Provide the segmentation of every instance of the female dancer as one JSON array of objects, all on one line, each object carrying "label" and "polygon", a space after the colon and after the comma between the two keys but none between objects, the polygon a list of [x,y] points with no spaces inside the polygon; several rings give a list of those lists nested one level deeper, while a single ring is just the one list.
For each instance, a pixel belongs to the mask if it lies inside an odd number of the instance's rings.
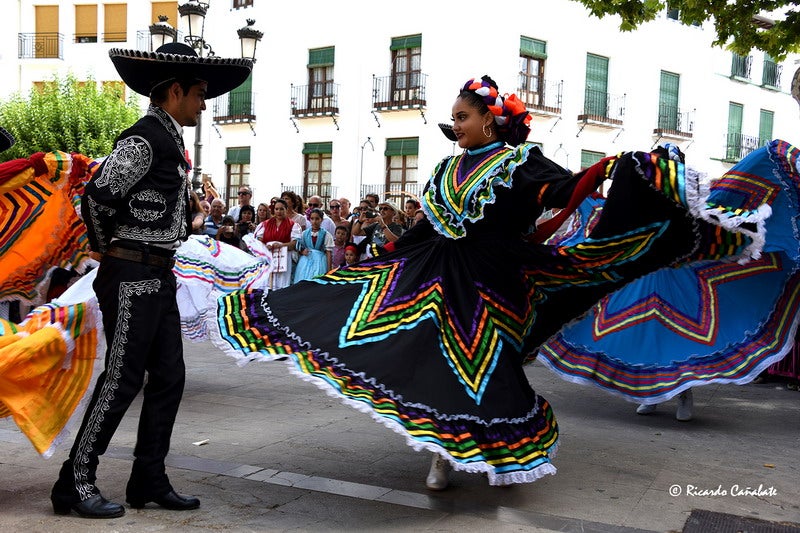
[{"label": "female dancer", "polygon": [[[530,482],[556,471],[551,461],[559,433],[551,405],[531,388],[522,369],[525,358],[566,323],[583,314],[595,301],[628,281],[674,261],[740,252],[748,239],[729,239],[731,230],[714,228],[689,216],[682,168],[656,154],[635,152],[607,158],[576,176],[544,157],[538,147],[525,143],[530,117],[514,95],[502,97],[490,77],[468,80],[458,94],[452,109],[453,125],[449,134],[465,152],[445,159],[434,170],[421,200],[426,217],[378,256],[269,294],[253,290],[220,299],[217,321],[229,353],[247,360],[288,358],[293,371],[405,436],[411,448],[435,452],[428,488],[443,489],[447,483],[445,463],[463,471],[487,473],[490,485]],[[540,245],[607,176],[613,174],[613,184],[600,221],[586,242],[565,246]],[[320,321],[315,307],[297,307],[296,301],[337,301],[352,309]],[[563,208],[557,215],[523,240],[545,207]]]}]

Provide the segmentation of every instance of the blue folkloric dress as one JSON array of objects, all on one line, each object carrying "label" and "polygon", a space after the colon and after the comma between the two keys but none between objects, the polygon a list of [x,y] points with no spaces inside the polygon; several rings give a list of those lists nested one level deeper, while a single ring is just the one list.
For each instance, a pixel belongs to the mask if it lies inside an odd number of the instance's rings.
[{"label": "blue folkloric dress", "polygon": [[[729,227],[739,227],[751,235],[754,243],[750,261],[712,260],[690,262],[658,270],[601,299],[585,318],[571,325],[542,346],[539,359],[566,380],[594,385],[633,402],[649,404],[662,402],[691,387],[712,383],[746,384],[792,350],[800,305],[799,241],[800,231],[800,175],[798,171],[799,149],[779,139],[747,156],[720,178],[711,183],[700,215]],[[594,222],[585,216],[578,235]]]},{"label": "blue folkloric dress", "polygon": [[[427,218],[401,237],[393,251],[278,291],[240,291],[219,299],[217,319],[225,350],[241,360],[268,360],[287,356],[292,371],[406,437],[411,448],[441,453],[459,470],[487,473],[490,484],[524,483],[556,472],[550,461],[557,445],[558,429],[551,405],[531,388],[522,369],[525,362],[536,355],[540,344],[589,310],[599,299],[634,279],[669,264],[739,255],[754,241],[733,223],[723,226],[692,215],[690,208],[698,184],[687,182],[683,165],[651,153],[631,152],[606,160],[576,177],[544,157],[539,149],[528,143],[512,148],[496,143],[444,159],[434,171],[422,199]],[[545,207],[563,207],[589,195],[608,176],[614,181],[594,230],[579,242],[563,245],[534,244],[523,239]],[[320,317],[318,306],[298,306],[297,301],[334,302],[350,311]]]},{"label": "blue folkloric dress", "polygon": [[303,232],[302,237],[298,239],[296,247],[297,251],[308,250],[309,254],[301,254],[298,260],[293,277],[294,283],[299,281],[311,279],[327,272],[328,270],[327,251],[333,243],[333,237],[325,230],[320,228],[315,237],[310,227]]}]

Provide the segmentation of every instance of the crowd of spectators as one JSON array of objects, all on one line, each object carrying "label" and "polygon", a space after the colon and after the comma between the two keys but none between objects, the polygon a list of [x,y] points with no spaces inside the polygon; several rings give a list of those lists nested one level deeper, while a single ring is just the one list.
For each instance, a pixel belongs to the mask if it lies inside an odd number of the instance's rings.
[{"label": "crowd of spectators", "polygon": [[[326,203],[321,196],[313,195],[305,199],[289,190],[254,205],[252,188],[244,185],[237,190],[238,204],[229,208],[208,180],[204,185],[204,198],[196,197],[193,201],[194,217],[205,217],[202,223],[196,218],[192,228],[196,234],[204,234],[248,252],[250,251],[243,237],[248,234],[265,243],[270,250],[285,249],[292,264],[303,266],[310,254],[320,252],[325,257],[315,262],[315,274],[309,274],[309,269],[303,268],[289,279],[294,282],[368,258],[374,249],[396,241],[419,220],[424,216],[417,198],[407,198],[402,208],[389,199],[382,200],[378,194],[369,193],[353,208],[348,198],[332,198]],[[291,231],[284,231],[288,240],[279,244],[269,239],[275,235],[275,219],[269,226],[267,222],[276,217],[276,204],[280,209],[280,225],[286,220]]]}]

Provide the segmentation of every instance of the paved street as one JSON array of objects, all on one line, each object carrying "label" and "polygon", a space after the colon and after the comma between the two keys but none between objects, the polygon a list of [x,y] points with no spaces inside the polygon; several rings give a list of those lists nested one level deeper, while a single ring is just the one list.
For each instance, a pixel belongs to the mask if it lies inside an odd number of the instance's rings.
[{"label": "paved street", "polygon": [[[704,509],[777,522],[800,522],[800,393],[779,384],[736,386],[712,385],[695,389],[695,419],[687,424],[674,420],[675,400],[661,406],[653,416],[636,416],[634,405],[589,387],[566,383],[537,363],[527,369],[532,385],[553,404],[562,436],[555,463],[559,473],[532,484],[507,488],[489,487],[484,477],[457,472],[451,476],[452,487],[438,494],[426,490],[424,483],[430,456],[407,447],[403,438],[289,373],[285,363],[253,363],[241,368],[209,344],[186,344],[187,386],[174,434],[168,472],[177,491],[201,497],[201,509],[180,514],[153,507],[128,511],[122,518],[101,522],[53,515],[48,494],[71,441],[48,460],[41,459],[9,419],[0,421],[0,531],[29,532],[74,531],[453,531],[571,531],[594,532],[629,531],[681,531],[692,509]],[[99,468],[99,486],[107,498],[123,502],[139,410],[138,399],[124,420]]]}]

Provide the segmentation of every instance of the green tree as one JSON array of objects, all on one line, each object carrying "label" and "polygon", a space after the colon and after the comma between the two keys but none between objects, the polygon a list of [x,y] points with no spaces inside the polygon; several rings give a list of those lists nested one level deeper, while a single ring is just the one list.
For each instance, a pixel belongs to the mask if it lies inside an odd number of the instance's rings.
[{"label": "green tree", "polygon": [[121,88],[108,85],[98,87],[94,80],[79,82],[72,74],[63,78],[55,77],[40,88],[32,88],[27,97],[18,94],[5,101],[0,102],[0,124],[14,135],[17,142],[13,147],[0,155],[0,161],[27,157],[36,152],[47,152],[57,150],[68,152],[78,152],[93,158],[108,155],[112,150],[114,140],[120,132],[135,122],[140,117],[140,109],[135,96],[126,102],[122,98]]},{"label": "green tree", "polygon": [[[712,19],[717,37],[713,44],[717,46],[724,46],[737,53],[746,57],[754,47],[767,53],[777,61],[782,61],[788,53],[800,51],[800,13],[796,10],[800,1],[756,0],[731,2],[727,0],[672,0],[668,1],[656,0],[576,0],[586,6],[592,14],[600,18],[609,15],[617,15],[621,17],[620,30],[631,31],[646,22],[652,20],[667,7],[678,10],[679,20],[686,25],[699,24]],[[769,17],[776,18],[771,25],[758,16],[764,12],[773,13]],[[775,17],[774,13],[782,13],[782,17]],[[756,24],[757,16],[761,22]]]}]

